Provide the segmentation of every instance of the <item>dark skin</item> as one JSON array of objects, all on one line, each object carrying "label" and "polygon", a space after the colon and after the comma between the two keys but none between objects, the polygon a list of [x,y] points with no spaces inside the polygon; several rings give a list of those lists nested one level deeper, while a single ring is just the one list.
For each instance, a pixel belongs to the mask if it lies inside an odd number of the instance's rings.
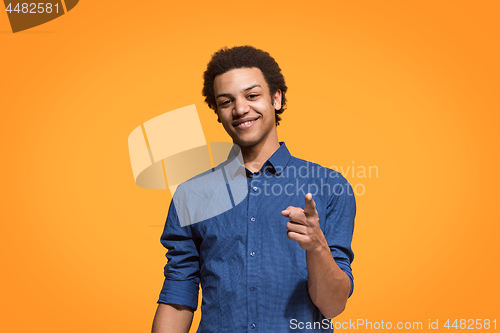
[{"label": "dark skin", "polygon": [[[275,111],[281,109],[281,90],[276,91],[272,96],[261,71],[256,68],[240,68],[225,73],[216,77],[214,84],[214,89],[218,107],[217,113],[219,120],[235,143],[240,146],[246,167],[253,172],[259,170],[264,162],[268,160],[279,147],[275,118]],[[308,193],[305,198],[305,209],[289,206],[280,213],[291,220],[287,223],[287,235],[291,241],[296,241],[306,252],[306,256],[308,272],[308,289],[311,299],[326,318],[333,318],[344,310],[350,289],[350,281],[348,277],[338,266],[333,258],[323,233],[320,228],[318,215],[312,195]],[[159,304],[153,324],[152,333],[188,333],[193,317],[193,311],[188,307],[170,304]]]}]

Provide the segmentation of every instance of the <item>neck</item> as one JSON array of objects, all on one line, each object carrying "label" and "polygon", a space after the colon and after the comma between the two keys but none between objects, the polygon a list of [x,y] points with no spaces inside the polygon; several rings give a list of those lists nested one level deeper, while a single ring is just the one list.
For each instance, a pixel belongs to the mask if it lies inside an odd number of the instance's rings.
[{"label": "neck", "polygon": [[272,136],[255,145],[251,146],[241,147],[241,150],[244,161],[244,166],[252,172],[258,171],[262,166],[273,154],[280,146],[279,141],[277,136]]}]

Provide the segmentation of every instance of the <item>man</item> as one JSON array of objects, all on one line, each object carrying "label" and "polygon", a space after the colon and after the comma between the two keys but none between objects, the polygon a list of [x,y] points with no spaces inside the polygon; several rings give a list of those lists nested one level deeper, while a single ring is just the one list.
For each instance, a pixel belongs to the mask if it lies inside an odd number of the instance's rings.
[{"label": "man", "polygon": [[[208,208],[188,207],[191,199],[209,196],[206,190],[187,185],[177,190],[183,193],[170,208],[161,242],[167,249],[168,263],[165,267],[165,279],[153,325],[153,332],[188,332],[198,301],[198,283],[202,288],[202,315],[198,332],[287,332],[295,330],[313,332],[333,332],[329,319],[342,312],[353,289],[353,280],[350,265],[353,259],[351,245],[355,212],[355,200],[349,183],[337,172],[291,156],[285,144],[278,140],[276,127],[285,108],[287,88],[279,66],[269,54],[249,46],[220,49],[214,54],[205,72],[203,93],[209,106],[216,111],[218,119],[235,144],[226,164],[217,167],[202,177],[215,177],[217,171],[224,176],[227,191],[231,193],[231,208],[212,217],[193,218]],[[237,180],[238,170],[243,171],[245,192],[233,185]],[[195,184],[212,184],[211,180]],[[233,157],[239,153],[242,158]]]}]

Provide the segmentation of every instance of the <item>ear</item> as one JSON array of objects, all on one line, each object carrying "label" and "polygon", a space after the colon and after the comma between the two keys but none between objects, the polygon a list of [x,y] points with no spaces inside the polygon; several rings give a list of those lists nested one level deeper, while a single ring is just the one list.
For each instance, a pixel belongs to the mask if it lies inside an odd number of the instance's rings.
[{"label": "ear", "polygon": [[273,97],[273,105],[276,111],[280,110],[282,105],[281,106],[282,97],[282,93],[280,89],[278,89],[275,93]]}]

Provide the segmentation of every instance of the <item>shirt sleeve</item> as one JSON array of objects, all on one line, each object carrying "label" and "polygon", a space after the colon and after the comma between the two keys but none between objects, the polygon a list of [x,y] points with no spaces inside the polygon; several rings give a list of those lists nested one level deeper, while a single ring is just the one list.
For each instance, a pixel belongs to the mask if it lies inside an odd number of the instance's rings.
[{"label": "shirt sleeve", "polygon": [[340,173],[336,172],[335,182],[332,185],[332,192],[328,201],[326,214],[325,235],[333,257],[339,267],[346,273],[350,280],[351,286],[349,296],[351,296],[354,287],[352,270],[351,269],[351,263],[354,258],[354,254],[351,248],[352,239],[354,227],[354,222],[356,211],[356,206],[354,194],[350,184]]},{"label": "shirt sleeve", "polygon": [[199,269],[199,253],[195,242],[192,236],[191,225],[181,227],[174,204],[172,199],[163,233],[160,240],[162,245],[168,250],[166,254],[168,262],[164,269],[165,280],[157,303],[161,303],[174,304],[186,306],[196,310],[198,305],[199,285],[200,280]]}]

